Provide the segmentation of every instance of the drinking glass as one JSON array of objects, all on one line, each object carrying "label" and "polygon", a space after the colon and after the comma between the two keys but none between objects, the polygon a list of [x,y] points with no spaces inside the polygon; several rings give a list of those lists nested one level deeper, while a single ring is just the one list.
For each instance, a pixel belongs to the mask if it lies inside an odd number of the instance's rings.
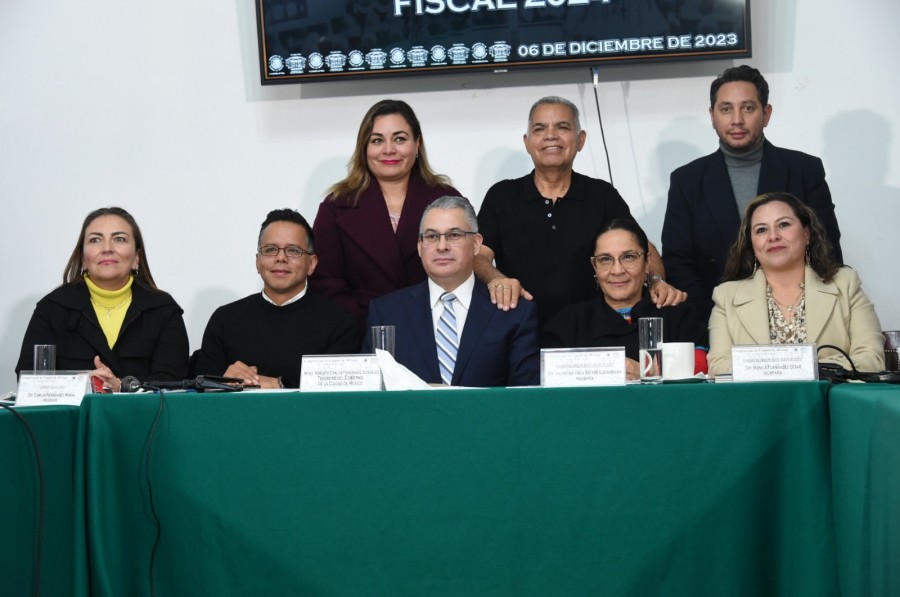
[{"label": "drinking glass", "polygon": [[395,357],[395,326],[391,325],[377,325],[370,328],[372,350],[379,349],[385,350]]},{"label": "drinking glass", "polygon": [[642,383],[660,383],[662,379],[661,360],[662,353],[661,344],[663,340],[663,319],[659,317],[648,317],[638,319],[640,378]]},{"label": "drinking glass", "polygon": [[33,367],[35,372],[53,373],[56,369],[56,346],[51,344],[35,344],[34,348]]}]

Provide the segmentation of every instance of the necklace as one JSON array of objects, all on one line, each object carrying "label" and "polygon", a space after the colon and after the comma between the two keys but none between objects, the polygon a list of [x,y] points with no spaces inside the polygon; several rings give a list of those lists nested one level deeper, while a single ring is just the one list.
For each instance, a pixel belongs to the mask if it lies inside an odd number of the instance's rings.
[{"label": "necklace", "polygon": [[767,292],[768,296],[772,298],[778,305],[784,308],[789,312],[793,312],[795,305],[799,306],[801,299],[804,295],[805,289],[805,282],[800,282],[800,292],[795,299],[791,303],[787,304],[782,303],[776,298],[774,296],[772,292],[771,286],[767,285]]},{"label": "necklace", "polygon": [[92,298],[91,302],[96,308],[106,310],[106,319],[111,319],[112,312],[117,310],[121,308],[131,301],[129,297],[121,303],[115,306],[111,307],[106,307],[99,304]]}]

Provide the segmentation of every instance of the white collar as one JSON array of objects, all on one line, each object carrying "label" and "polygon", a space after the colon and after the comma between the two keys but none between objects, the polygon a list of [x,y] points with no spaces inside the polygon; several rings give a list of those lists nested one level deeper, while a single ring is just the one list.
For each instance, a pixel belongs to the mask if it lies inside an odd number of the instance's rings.
[{"label": "white collar", "polygon": [[305,284],[303,289],[296,295],[280,305],[276,304],[271,298],[267,296],[264,288],[261,294],[264,300],[277,307],[284,307],[296,302],[305,296],[308,288],[308,284]]},{"label": "white collar", "polygon": [[[451,291],[456,297],[457,302],[468,311],[470,306],[475,283],[474,271],[463,283]],[[428,280],[429,298],[429,303],[433,310],[440,301],[441,296],[448,292],[429,278]]]}]

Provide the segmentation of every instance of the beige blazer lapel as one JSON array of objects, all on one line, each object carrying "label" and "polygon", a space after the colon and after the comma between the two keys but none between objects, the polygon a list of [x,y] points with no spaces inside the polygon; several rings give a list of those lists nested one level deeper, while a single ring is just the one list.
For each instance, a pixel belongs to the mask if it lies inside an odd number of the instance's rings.
[{"label": "beige blazer lapel", "polygon": [[824,283],[811,268],[807,267],[805,274],[805,301],[807,336],[807,343],[820,343],[821,337],[826,324],[831,320],[833,312],[837,304],[839,296],[837,285],[830,283]]},{"label": "beige blazer lapel", "polygon": [[748,338],[734,344],[770,344],[769,334],[768,313],[766,294],[766,283],[764,274],[760,268],[752,278],[741,282],[736,290],[734,300],[735,312]]}]

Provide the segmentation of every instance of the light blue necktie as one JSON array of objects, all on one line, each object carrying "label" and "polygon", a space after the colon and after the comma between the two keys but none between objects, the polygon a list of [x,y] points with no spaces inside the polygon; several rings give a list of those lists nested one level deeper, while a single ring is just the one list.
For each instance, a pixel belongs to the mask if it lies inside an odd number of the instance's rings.
[{"label": "light blue necktie", "polygon": [[439,298],[443,304],[443,310],[438,322],[436,335],[437,353],[442,381],[447,385],[451,385],[459,344],[456,318],[453,307],[453,302],[457,297],[452,293],[445,293]]}]

